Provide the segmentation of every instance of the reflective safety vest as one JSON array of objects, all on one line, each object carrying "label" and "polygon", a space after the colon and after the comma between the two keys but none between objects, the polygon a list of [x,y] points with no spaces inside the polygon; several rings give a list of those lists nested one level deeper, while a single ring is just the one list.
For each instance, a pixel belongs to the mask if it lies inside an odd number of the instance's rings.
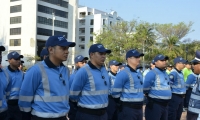
[{"label": "reflective safety vest", "polygon": [[199,76],[197,82],[193,88],[190,98],[189,102],[188,111],[199,114],[200,112],[200,81]]},{"label": "reflective safety vest", "polygon": [[152,98],[161,99],[167,100],[171,99],[171,89],[169,83],[169,77],[167,73],[159,70],[156,68],[152,70],[156,75],[155,80],[152,84],[152,86],[148,89],[150,89],[149,92],[148,96]]}]

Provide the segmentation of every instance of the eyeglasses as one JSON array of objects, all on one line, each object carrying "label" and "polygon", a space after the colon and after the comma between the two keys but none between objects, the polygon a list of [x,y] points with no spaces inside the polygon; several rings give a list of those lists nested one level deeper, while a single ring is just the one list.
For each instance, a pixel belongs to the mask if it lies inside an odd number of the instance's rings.
[{"label": "eyeglasses", "polygon": [[60,74],[59,77],[60,81],[61,79],[64,86],[66,85],[65,81],[62,77],[62,74]]}]

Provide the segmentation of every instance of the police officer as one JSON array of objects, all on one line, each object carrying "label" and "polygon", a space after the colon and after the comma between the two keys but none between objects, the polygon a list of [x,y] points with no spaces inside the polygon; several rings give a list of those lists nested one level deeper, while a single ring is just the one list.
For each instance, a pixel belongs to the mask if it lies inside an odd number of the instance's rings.
[{"label": "police officer", "polygon": [[[70,75],[69,85],[71,88],[71,85],[75,76],[77,71],[86,64],[86,62],[88,59],[88,57],[84,57],[81,55],[77,55],[79,56],[76,56],[74,60],[75,64],[75,72],[74,70],[73,74]],[[77,109],[77,103],[75,102],[69,101],[70,106],[70,110],[68,115],[70,119],[71,120],[75,120]]]},{"label": "police officer", "polygon": [[172,97],[169,103],[168,114],[168,120],[180,120],[183,108],[183,104],[186,91],[185,83],[184,81],[184,77],[182,72],[183,68],[184,70],[185,64],[187,61],[188,60],[184,60],[182,57],[178,57],[174,59],[174,66],[175,68],[171,71],[169,75],[171,87],[172,89]]},{"label": "police officer", "polygon": [[119,71],[117,72],[119,72],[125,68],[126,66],[126,64],[125,63],[121,63],[123,64],[119,66]]},{"label": "police officer", "polygon": [[35,120],[65,120],[68,112],[70,108],[68,103],[69,93],[69,70],[62,62],[67,60],[69,52],[68,49],[75,46],[75,42],[68,42],[64,37],[60,36],[50,36],[46,42],[45,47],[48,49],[49,55],[45,60],[35,65],[28,70],[25,75],[20,91],[19,105],[22,112],[22,120],[30,120],[31,118],[31,113],[33,117],[32,119]]},{"label": "police officer", "polygon": [[166,61],[169,59],[168,57],[161,54],[158,54],[154,59],[155,68],[153,69],[149,72],[147,74],[145,77],[144,84],[144,93],[146,94],[147,98],[147,102],[145,110],[145,116],[146,120],[168,120],[168,111],[167,106],[171,98],[171,89],[169,83],[169,77],[165,70],[166,65]]},{"label": "police officer", "polygon": [[47,49],[44,48],[44,50],[43,48],[40,54],[40,59],[43,60],[47,57],[48,57],[49,53]]},{"label": "police officer", "polygon": [[20,65],[18,68],[19,70],[23,71],[23,69],[24,65],[23,67],[24,61],[22,59]]},{"label": "police officer", "polygon": [[11,79],[10,80],[8,86],[8,90],[10,91],[10,95],[8,97],[8,102],[7,100],[8,108],[8,120],[13,120],[11,119],[17,120],[21,120],[21,113],[18,105],[19,93],[20,88],[22,83],[23,77],[23,72],[17,68],[20,66],[21,62],[21,58],[23,58],[23,55],[21,55],[15,51],[8,53],[7,57],[9,64],[6,68],[5,70],[9,75]]},{"label": "police officer", "polygon": [[114,84],[114,82],[116,78],[117,73],[119,69],[119,66],[123,64],[121,63],[120,63],[115,60],[110,60],[112,61],[109,61],[110,72],[109,70],[108,74],[110,78],[110,86],[111,84],[109,91],[109,97],[108,95],[109,99],[109,103],[107,108],[108,120],[117,120],[117,115],[118,117],[117,110],[117,103],[118,105],[117,101],[115,101],[111,95],[111,90]]},{"label": "police officer", "polygon": [[139,53],[137,50],[133,49],[131,50],[130,50],[126,53],[127,67],[123,70],[117,74],[112,91],[112,95],[115,99],[120,98],[121,103],[120,114],[119,112],[118,120],[142,120],[143,118],[143,113],[142,109],[143,103],[143,96],[144,98],[143,91],[143,80],[142,75],[141,73],[136,71],[137,67],[140,63],[140,57],[145,55],[143,53]]},{"label": "police officer", "polygon": [[184,103],[184,107],[187,108],[188,108],[189,101],[192,91],[193,88],[197,81],[199,74],[191,73],[193,74],[188,75],[186,82],[186,87],[187,91],[186,89],[186,94]]},{"label": "police officer", "polygon": [[[8,91],[7,90],[7,86],[9,82],[10,78],[9,80],[9,76],[5,70],[3,70],[0,66],[0,119],[2,120],[6,120],[7,116],[7,108],[8,110],[7,105],[6,94],[10,92]],[[2,51],[5,51],[5,47],[4,46],[0,46],[0,64],[1,66],[2,58]]]},{"label": "police officer", "polygon": [[[197,120],[198,116],[200,112],[200,79],[198,76],[198,78],[195,85],[194,85],[191,95],[189,102],[188,110],[187,115],[187,120]],[[196,74],[200,74],[200,51],[196,51],[195,59],[192,62],[193,72]]]},{"label": "police officer", "polygon": [[77,101],[78,103],[78,111],[76,115],[76,120],[107,120],[107,117],[106,108],[108,105],[108,94],[109,86],[110,86],[108,73],[104,66],[104,62],[106,58],[106,54],[111,53],[111,50],[105,49],[103,45],[101,44],[94,44],[90,46],[89,51],[90,61],[86,65],[79,69],[75,76],[70,89],[70,99],[73,101]]}]

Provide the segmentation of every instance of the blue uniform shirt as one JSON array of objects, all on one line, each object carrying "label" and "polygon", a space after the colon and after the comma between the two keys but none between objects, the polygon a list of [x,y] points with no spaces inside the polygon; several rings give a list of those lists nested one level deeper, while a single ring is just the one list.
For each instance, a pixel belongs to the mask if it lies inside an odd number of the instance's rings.
[{"label": "blue uniform shirt", "polygon": [[4,69],[3,71],[0,67],[0,113],[6,111],[7,109],[7,104],[6,95],[9,94],[8,88],[8,84],[10,79],[8,73],[7,74]]},{"label": "blue uniform shirt", "polygon": [[133,102],[138,103],[138,102],[142,104],[144,96],[143,93],[143,80],[142,75],[141,73],[136,71],[129,66],[127,64],[127,67],[117,74],[114,84],[113,88],[112,89],[112,96],[115,98],[120,98],[121,101],[126,102]]},{"label": "blue uniform shirt", "polygon": [[185,94],[186,93],[186,89],[185,85],[184,76],[182,72],[177,70],[178,69],[174,69],[170,72],[169,76],[172,90],[172,93],[179,94]]},{"label": "blue uniform shirt", "polygon": [[109,94],[111,94],[111,89],[114,85],[114,84],[116,77],[117,74],[115,74],[111,71],[109,71],[109,74],[108,72],[110,83]]},{"label": "blue uniform shirt", "polygon": [[156,68],[153,69],[149,71],[145,77],[144,82],[144,91],[145,95],[147,93],[150,98],[154,98],[153,99],[161,102],[168,101],[170,100],[172,95],[171,90],[169,83],[169,77],[165,70],[162,70],[156,67]]},{"label": "blue uniform shirt", "polygon": [[198,79],[198,75],[193,73],[193,74],[188,75],[186,82],[186,88],[188,89],[189,88],[193,88],[196,83],[197,79]]},{"label": "blue uniform shirt", "polygon": [[60,67],[56,67],[49,59],[49,57],[48,56],[45,60],[35,65],[28,70],[25,75],[20,91],[19,106],[21,111],[26,112],[31,112],[32,115],[35,115],[39,117],[46,118],[56,118],[66,116],[70,108],[68,103],[69,97],[69,70],[63,65],[65,64],[61,64]]},{"label": "blue uniform shirt", "polygon": [[104,108],[108,106],[108,94],[109,86],[110,86],[108,73],[105,68],[106,67],[101,67],[100,69],[96,68],[91,62],[87,62],[89,63],[79,69],[75,76],[70,89],[70,100],[79,102],[78,103],[78,107],[79,106],[83,108],[96,109]]},{"label": "blue uniform shirt", "polygon": [[9,75],[10,76],[10,80],[8,86],[9,89],[10,87],[10,95],[8,96],[8,100],[19,99],[19,90],[20,90],[23,78],[23,72],[19,70],[14,70],[9,66],[5,69],[6,71]]}]

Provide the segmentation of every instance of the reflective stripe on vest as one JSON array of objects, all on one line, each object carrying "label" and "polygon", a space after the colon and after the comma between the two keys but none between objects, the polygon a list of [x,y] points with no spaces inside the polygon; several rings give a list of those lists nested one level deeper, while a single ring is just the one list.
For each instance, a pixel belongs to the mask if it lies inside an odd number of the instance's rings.
[{"label": "reflective stripe on vest", "polygon": [[2,100],[0,100],[0,108],[2,105]]},{"label": "reflective stripe on vest", "polygon": [[184,88],[186,86],[181,84],[181,79],[178,72],[174,69],[170,72],[176,72],[178,79],[177,77],[178,83],[178,85],[173,85],[170,87],[175,88]]},{"label": "reflective stripe on vest", "polygon": [[89,67],[87,65],[85,66],[84,67],[88,75],[88,77],[90,85],[91,90],[89,91],[95,91],[96,90],[93,76],[89,69]]},{"label": "reflective stripe on vest", "polygon": [[40,112],[36,111],[33,109],[31,113],[33,115],[35,115],[39,117],[46,118],[56,118],[66,116],[67,112],[61,113],[52,113]]},{"label": "reflective stripe on vest", "polygon": [[10,78],[8,73],[5,68],[4,70],[3,68],[3,72],[5,73],[7,80],[6,78],[7,82],[7,87],[10,81]]},{"label": "reflective stripe on vest", "polygon": [[91,108],[89,109],[93,108],[92,109],[105,108],[108,106],[108,103],[102,104],[91,105],[87,105],[79,103],[78,102],[78,106],[80,106],[84,108]]}]

